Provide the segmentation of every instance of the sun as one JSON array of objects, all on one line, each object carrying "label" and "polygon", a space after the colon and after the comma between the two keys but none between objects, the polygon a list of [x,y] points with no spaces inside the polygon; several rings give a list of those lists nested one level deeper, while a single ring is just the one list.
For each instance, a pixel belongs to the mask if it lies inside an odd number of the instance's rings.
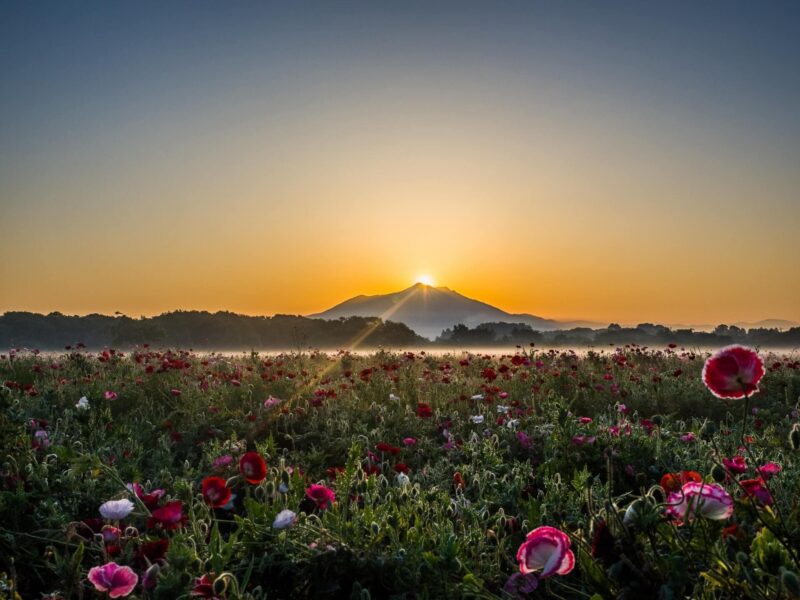
[{"label": "sun", "polygon": [[434,286],[434,280],[431,275],[424,274],[417,277],[415,282],[428,286]]}]

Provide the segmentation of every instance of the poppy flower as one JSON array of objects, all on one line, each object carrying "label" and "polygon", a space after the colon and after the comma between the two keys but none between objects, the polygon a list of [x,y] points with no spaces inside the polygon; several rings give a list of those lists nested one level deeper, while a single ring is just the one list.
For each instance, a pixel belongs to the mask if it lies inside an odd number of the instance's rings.
[{"label": "poppy flower", "polygon": [[179,528],[186,522],[187,518],[183,513],[183,503],[179,500],[167,502],[164,506],[153,510],[152,515],[148,520],[148,527],[152,527],[156,524],[160,524],[163,529],[169,531],[173,531]]},{"label": "poppy flower", "polygon": [[104,565],[91,568],[88,574],[88,579],[95,587],[100,592],[107,592],[110,598],[116,598],[128,596],[133,590],[138,582],[138,576],[130,567],[118,565],[112,561]]},{"label": "poppy flower", "polygon": [[684,470],[677,473],[668,473],[663,476],[660,481],[660,485],[666,492],[676,492],[680,490],[683,484],[693,481],[696,482],[702,482],[702,478],[698,472]]},{"label": "poppy flower", "polygon": [[722,459],[723,465],[732,473],[737,474],[741,474],[747,471],[747,466],[744,457],[737,455],[731,459],[725,458]]},{"label": "poppy flower", "polygon": [[418,417],[423,418],[428,418],[433,416],[433,411],[428,403],[418,403],[416,413]]},{"label": "poppy flower", "polygon": [[541,526],[530,532],[519,548],[516,556],[520,571],[524,575],[539,571],[539,578],[545,578],[556,574],[565,575],[573,570],[576,558],[570,548],[571,542],[568,535],[558,529],[547,526]]},{"label": "poppy flower", "polygon": [[215,599],[219,598],[217,597],[214,591],[214,574],[212,573],[211,575],[205,574],[195,579],[193,583],[193,588],[189,595],[193,597]]},{"label": "poppy flower", "polygon": [[723,348],[707,359],[702,371],[702,379],[707,388],[717,397],[725,399],[741,399],[758,391],[758,383],[765,374],[765,370],[763,362],[756,352],[743,346],[734,345]]},{"label": "poppy flower", "polygon": [[134,509],[134,505],[129,499],[121,499],[108,501],[102,504],[99,509],[100,514],[105,518],[111,520],[120,520],[126,518]]},{"label": "poppy flower", "polygon": [[240,471],[248,483],[253,484],[257,484],[264,480],[266,476],[266,464],[263,458],[256,452],[246,452],[240,459],[239,464]]},{"label": "poppy flower", "polygon": [[766,486],[763,478],[760,477],[755,479],[743,480],[739,482],[748,497],[751,497],[762,505],[769,506],[773,504],[773,498],[769,490]]},{"label": "poppy flower", "polygon": [[666,512],[672,519],[675,524],[679,525],[690,522],[698,515],[713,520],[723,520],[729,518],[733,513],[733,500],[726,490],[717,484],[697,482],[692,481],[684,484],[679,492],[673,492],[668,495]]},{"label": "poppy flower", "polygon": [[226,505],[231,500],[231,490],[227,485],[226,480],[220,477],[214,476],[203,478],[201,485],[202,494],[205,501],[211,506],[215,508],[220,508]]},{"label": "poppy flower", "polygon": [[756,469],[759,474],[765,480],[767,480],[774,476],[778,474],[782,469],[781,465],[773,462],[769,462],[761,466]]},{"label": "poppy flower", "polygon": [[288,509],[284,509],[278,513],[273,522],[272,528],[280,530],[292,526],[296,520],[297,516],[294,512]]},{"label": "poppy flower", "polygon": [[166,554],[169,548],[170,542],[169,538],[160,538],[142,543],[136,553],[135,557],[137,564],[142,568],[152,564],[164,562]]},{"label": "poppy flower", "polygon": [[314,501],[317,507],[322,510],[326,509],[329,505],[335,501],[335,495],[334,491],[322,485],[313,484],[308,488],[306,490],[306,496],[313,501]]},{"label": "poppy flower", "polygon": [[152,510],[157,507],[161,499],[167,492],[163,489],[156,489],[146,493],[140,484],[134,482],[126,486],[130,491],[134,492],[139,499],[143,502],[148,509]]}]

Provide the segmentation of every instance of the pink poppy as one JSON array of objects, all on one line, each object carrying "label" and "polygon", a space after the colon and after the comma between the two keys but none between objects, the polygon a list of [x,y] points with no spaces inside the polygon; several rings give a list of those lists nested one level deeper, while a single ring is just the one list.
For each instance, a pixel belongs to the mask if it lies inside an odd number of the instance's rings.
[{"label": "pink poppy", "polygon": [[735,474],[741,474],[747,471],[747,466],[745,460],[741,455],[737,455],[731,459],[723,458],[722,462],[726,469]]},{"label": "pink poppy", "polygon": [[568,535],[558,529],[547,526],[541,526],[530,532],[519,548],[516,557],[519,564],[520,572],[524,575],[541,570],[539,577],[544,578],[557,574],[566,575],[574,568],[575,558],[570,548],[571,542]]},{"label": "pink poppy", "polygon": [[104,398],[108,400],[113,400],[117,399],[118,396],[116,392],[108,390],[107,389],[104,393]]},{"label": "pink poppy", "polygon": [[256,452],[246,452],[240,459],[239,464],[240,471],[248,483],[253,484],[257,484],[265,479],[267,471],[264,459]]},{"label": "pink poppy", "polygon": [[684,484],[679,492],[668,494],[666,512],[672,519],[675,524],[679,525],[690,522],[698,515],[713,520],[723,520],[729,518],[733,513],[733,500],[726,490],[717,484],[691,481]]},{"label": "pink poppy", "polygon": [[323,510],[328,508],[329,504],[333,503],[336,497],[334,491],[322,485],[313,484],[308,488],[306,490],[306,495],[309,499],[313,500],[319,509]]},{"label": "pink poppy", "polygon": [[755,479],[743,480],[739,482],[744,489],[746,495],[757,501],[762,505],[769,506],[773,504],[773,498],[769,490],[766,486],[763,479],[759,477]]},{"label": "pink poppy", "polygon": [[416,438],[411,437],[407,437],[402,440],[404,445],[407,446],[411,446],[415,445],[417,442]]},{"label": "pink poppy", "polygon": [[120,566],[113,562],[109,562],[102,566],[91,568],[88,574],[88,579],[95,587],[99,592],[108,592],[109,598],[115,598],[128,596],[133,590],[138,582],[138,577],[134,571],[129,567],[125,566]]},{"label": "pink poppy", "polygon": [[741,399],[758,391],[758,384],[765,373],[764,364],[756,352],[746,347],[734,345],[723,348],[707,359],[702,371],[702,380],[709,390],[717,397],[729,399]]},{"label": "pink poppy", "polygon": [[216,469],[223,469],[231,465],[233,461],[233,457],[229,454],[225,454],[218,457],[213,460],[212,465]]},{"label": "pink poppy", "polygon": [[160,524],[163,529],[169,531],[175,530],[182,526],[186,522],[187,518],[183,513],[183,503],[179,500],[172,500],[161,507],[153,510],[152,515],[148,520],[148,527],[152,527],[156,524]]},{"label": "pink poppy", "polygon": [[767,480],[778,474],[782,469],[781,465],[773,462],[769,462],[757,468],[757,472],[761,475],[763,479]]},{"label": "pink poppy", "polygon": [[145,492],[139,483],[134,482],[125,486],[130,490],[134,492],[138,498],[142,500],[142,501],[148,509],[152,510],[157,507],[161,499],[167,492],[163,489],[156,489],[149,492]]}]

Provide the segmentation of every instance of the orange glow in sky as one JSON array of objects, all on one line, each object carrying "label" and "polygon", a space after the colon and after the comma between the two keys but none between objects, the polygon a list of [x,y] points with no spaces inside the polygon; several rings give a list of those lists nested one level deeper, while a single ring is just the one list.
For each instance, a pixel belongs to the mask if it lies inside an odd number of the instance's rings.
[{"label": "orange glow in sky", "polygon": [[176,309],[227,310],[249,314],[314,314],[355,295],[395,292],[418,281],[443,286],[506,310],[559,319],[702,324],[780,318],[800,321],[800,148],[798,38],[780,14],[762,10],[739,23],[698,7],[690,21],[667,5],[644,5],[617,13],[533,3],[502,7],[417,8],[403,4],[382,11],[365,3],[358,11],[268,5],[182,12],[168,7],[158,19],[131,15],[128,5],[62,20],[56,10],[7,15],[1,28],[0,106],[0,310],[150,315]]}]

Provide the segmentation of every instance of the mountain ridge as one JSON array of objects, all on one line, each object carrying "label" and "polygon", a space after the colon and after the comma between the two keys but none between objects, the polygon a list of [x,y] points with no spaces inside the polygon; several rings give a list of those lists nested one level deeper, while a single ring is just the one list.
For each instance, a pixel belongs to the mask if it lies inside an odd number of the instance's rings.
[{"label": "mountain ridge", "polygon": [[486,322],[524,323],[540,331],[548,331],[571,326],[570,324],[526,313],[510,313],[482,301],[465,296],[456,291],[444,286],[435,287],[421,283],[417,283],[405,289],[385,294],[366,295],[360,294],[337,304],[324,311],[309,315],[310,318],[335,319],[353,316],[376,317],[403,323],[420,335],[433,339],[446,329],[461,324],[473,327]]}]

